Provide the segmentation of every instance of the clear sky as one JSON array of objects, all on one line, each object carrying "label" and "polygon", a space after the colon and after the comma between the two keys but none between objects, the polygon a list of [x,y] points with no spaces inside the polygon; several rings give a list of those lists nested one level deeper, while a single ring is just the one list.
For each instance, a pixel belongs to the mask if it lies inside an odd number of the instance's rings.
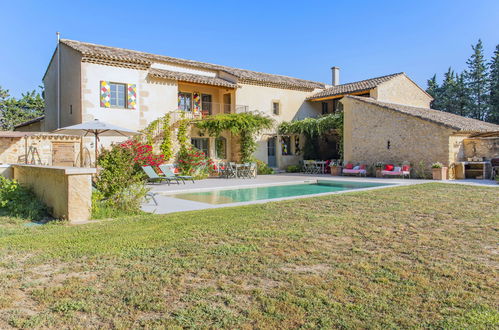
[{"label": "clear sky", "polygon": [[132,49],[277,74],[331,83],[330,66],[340,66],[342,83],[403,71],[424,87],[427,79],[436,73],[440,76],[450,66],[461,72],[465,67],[465,62],[471,53],[470,45],[476,43],[479,38],[483,40],[487,57],[491,56],[495,45],[499,43],[499,0],[391,1],[305,1],[130,1],[126,0],[86,1],[42,1],[0,0],[0,29],[2,37],[0,52],[0,86],[17,96],[40,85],[41,80],[55,47],[56,39],[55,32],[59,30],[64,38]]}]

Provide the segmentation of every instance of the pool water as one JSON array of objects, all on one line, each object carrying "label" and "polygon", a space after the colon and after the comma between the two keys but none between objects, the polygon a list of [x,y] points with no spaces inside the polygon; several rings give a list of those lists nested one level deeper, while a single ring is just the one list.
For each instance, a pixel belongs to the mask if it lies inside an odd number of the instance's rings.
[{"label": "pool water", "polygon": [[390,184],[379,183],[340,181],[331,181],[319,181],[316,183],[309,183],[282,185],[267,186],[248,188],[244,188],[225,190],[218,190],[190,193],[181,193],[169,196],[176,198],[211,204],[223,204],[280,198],[298,196],[303,196],[324,193],[375,187],[386,186]]}]

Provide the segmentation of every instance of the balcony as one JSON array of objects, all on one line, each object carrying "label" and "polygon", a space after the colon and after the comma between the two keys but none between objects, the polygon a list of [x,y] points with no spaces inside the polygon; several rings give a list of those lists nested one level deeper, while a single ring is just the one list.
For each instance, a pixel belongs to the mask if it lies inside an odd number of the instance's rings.
[{"label": "balcony", "polygon": [[204,117],[212,115],[238,113],[249,112],[249,106],[245,105],[238,105],[221,103],[213,102],[203,102],[201,106],[201,111],[199,115],[196,114],[192,111],[186,111],[179,108],[178,111],[182,113],[183,112],[193,117],[200,117],[198,116]]}]

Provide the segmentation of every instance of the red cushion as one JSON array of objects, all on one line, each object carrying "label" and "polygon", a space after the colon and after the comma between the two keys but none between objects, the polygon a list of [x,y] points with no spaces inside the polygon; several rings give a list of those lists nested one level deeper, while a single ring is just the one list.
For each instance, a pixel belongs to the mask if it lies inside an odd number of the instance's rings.
[{"label": "red cushion", "polygon": [[408,165],[403,165],[402,167],[402,171],[409,171],[410,170],[410,166]]},{"label": "red cushion", "polygon": [[364,164],[362,165],[360,165],[360,169],[366,169],[366,165]]},{"label": "red cushion", "polygon": [[394,165],[392,164],[387,164],[386,166],[385,164],[385,169],[383,170],[388,171],[393,171],[394,169]]},{"label": "red cushion", "polygon": [[344,167],[347,169],[353,169],[354,165],[350,163],[349,163]]}]

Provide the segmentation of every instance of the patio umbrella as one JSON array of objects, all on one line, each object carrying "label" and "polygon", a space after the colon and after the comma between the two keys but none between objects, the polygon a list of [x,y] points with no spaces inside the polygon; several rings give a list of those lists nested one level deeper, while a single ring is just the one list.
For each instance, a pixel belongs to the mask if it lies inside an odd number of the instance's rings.
[{"label": "patio umbrella", "polygon": [[54,133],[66,134],[73,135],[77,135],[85,137],[88,136],[95,136],[95,156],[96,166],[97,168],[98,146],[99,136],[121,136],[128,137],[136,135],[141,134],[141,133],[128,129],[102,122],[97,119],[95,120],[75,125],[65,127],[55,130]]}]

